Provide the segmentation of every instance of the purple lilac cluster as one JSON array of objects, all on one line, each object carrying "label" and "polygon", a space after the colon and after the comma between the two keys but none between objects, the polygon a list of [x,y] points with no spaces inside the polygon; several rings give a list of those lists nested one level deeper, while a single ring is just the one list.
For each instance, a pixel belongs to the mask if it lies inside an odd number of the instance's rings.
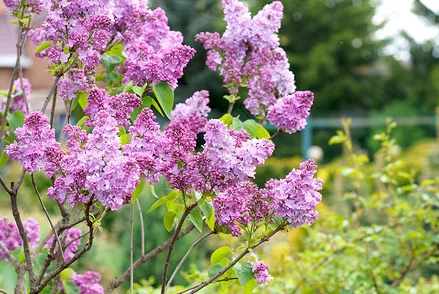
[{"label": "purple lilac cluster", "polygon": [[203,91],[198,91],[193,94],[190,98],[186,99],[185,103],[181,103],[177,104],[172,112],[171,121],[177,120],[182,117],[196,116],[205,117],[209,114],[211,110],[208,105],[209,101],[209,92],[205,90],[201,90]]},{"label": "purple lilac cluster", "polygon": [[196,40],[202,43],[207,51],[207,66],[212,70],[218,70],[224,78],[224,82],[232,96],[238,95],[239,87],[248,87],[248,98],[245,99],[244,104],[249,111],[263,122],[268,117],[271,123],[280,129],[290,133],[303,129],[314,97],[310,91],[294,93],[295,89],[294,74],[290,71],[288,61],[285,51],[279,47],[279,39],[277,33],[280,27],[283,14],[283,6],[281,2],[277,1],[267,5],[252,18],[248,9],[244,4],[237,0],[222,0],[227,28],[222,36],[217,33],[201,33],[196,36]]},{"label": "purple lilac cluster", "polygon": [[271,198],[273,209],[276,215],[280,216],[285,219],[294,227],[299,227],[304,225],[308,225],[317,220],[319,212],[315,211],[317,204],[321,201],[322,197],[318,191],[322,189],[323,181],[318,178],[314,178],[317,166],[313,160],[308,160],[300,164],[300,169],[295,169],[288,174],[285,179],[279,180],[273,179],[267,182],[265,187]]},{"label": "purple lilac cluster", "polygon": [[104,110],[99,110],[93,117],[92,123],[93,131],[89,134],[75,126],[66,126],[65,133],[69,138],[67,142],[68,149],[64,157],[59,161],[60,171],[55,181],[54,186],[49,188],[47,195],[58,202],[67,203],[72,206],[95,199],[99,200],[101,204],[113,210],[119,210],[123,204],[128,202],[134,189],[139,183],[140,169],[134,159],[128,157],[122,153],[120,140],[117,134],[119,130],[117,120]]},{"label": "purple lilac cluster", "polygon": [[[24,91],[21,87],[21,80],[17,78],[14,82],[14,85],[12,95],[12,103],[10,107],[10,112],[19,111],[23,112],[24,114],[28,114],[27,108],[27,104],[30,108],[30,106],[31,84],[29,83],[28,79],[23,78],[23,85]],[[0,105],[0,110],[4,110],[6,104],[6,100],[5,97]]]},{"label": "purple lilac cluster", "polygon": [[263,261],[258,261],[256,262],[251,262],[252,268],[252,272],[257,283],[261,285],[266,285],[273,277],[268,273],[269,267],[270,266],[266,265]]},{"label": "purple lilac cluster", "polygon": [[104,111],[117,121],[117,126],[122,127],[126,127],[130,125],[130,121],[129,118],[134,109],[140,106],[142,102],[139,97],[133,94],[127,93],[122,93],[115,96],[109,96],[105,90],[95,88],[89,91],[87,100],[89,104],[84,109],[85,114],[90,117],[91,122],[89,122],[89,125],[93,126],[93,122],[95,118],[100,111]]},{"label": "purple lilac cluster", "polygon": [[252,18],[248,9],[245,5],[237,0],[222,0],[227,27],[222,37],[217,33],[201,33],[196,36],[197,41],[203,43],[205,48],[208,52],[207,65],[212,70],[219,70],[224,79],[224,84],[228,85],[230,94],[236,96],[240,87],[247,85],[249,92],[249,96],[244,102],[247,108],[253,115],[265,117],[267,108],[275,103],[277,96],[283,96],[293,93],[295,89],[293,73],[289,69],[288,61],[285,53],[279,46],[279,40],[277,33],[280,27],[283,14],[283,6],[279,0],[267,5]]},{"label": "purple lilac cluster", "polygon": [[18,160],[27,172],[32,173],[42,169],[46,169],[46,175],[50,178],[53,174],[53,159],[61,156],[62,152],[60,148],[60,144],[55,140],[55,131],[50,127],[48,118],[42,113],[38,111],[34,111],[29,114],[24,121],[23,127],[15,129],[15,134],[18,140],[5,148],[5,152],[11,159]]},{"label": "purple lilac cluster", "polygon": [[88,271],[83,274],[77,274],[75,273],[70,279],[71,281],[75,283],[78,288],[80,294],[101,294],[105,293],[103,287],[98,283],[101,279],[101,277],[99,273],[92,271]]},{"label": "purple lilac cluster", "polygon": [[[67,233],[65,236],[65,244],[66,246],[63,251],[64,255],[64,259],[67,261],[71,260],[78,249],[81,243],[81,238],[80,238],[82,234],[81,230],[77,228],[72,228],[67,231]],[[53,242],[57,242],[54,240],[54,236],[52,236],[47,242],[45,246],[45,248],[49,248],[49,249],[53,246]]]},{"label": "purple lilac cluster", "polygon": [[323,180],[314,177],[316,170],[316,166],[314,160],[308,160],[300,164],[300,169],[292,171],[285,179],[279,180],[273,179],[267,182],[264,189],[260,189],[253,184],[246,182],[238,186],[232,186],[217,195],[213,201],[217,222],[218,224],[227,228],[233,236],[239,236],[242,232],[241,228],[247,226],[251,222],[257,223],[267,218],[281,217],[294,227],[299,227],[305,225],[309,225],[317,219],[319,213],[315,210],[317,205],[321,200],[321,195],[318,191],[322,189]]},{"label": "purple lilac cluster", "polygon": [[33,13],[39,13],[48,7],[50,1],[46,0],[28,0],[24,1],[16,0],[4,0],[4,5],[5,3],[6,9],[10,12],[15,12],[23,8],[28,12]]},{"label": "purple lilac cluster", "polygon": [[78,91],[87,91],[94,83],[94,77],[97,65],[101,63],[101,55],[118,42],[122,44],[125,50],[126,59],[124,65],[116,68],[125,75],[123,82],[133,81],[135,85],[154,84],[161,82],[166,82],[174,88],[177,86],[177,81],[183,74],[183,70],[194,54],[196,50],[182,44],[183,40],[181,33],[170,30],[165,12],[161,9],[149,10],[146,1],[125,0],[83,1],[52,1],[48,10],[48,15],[41,27],[34,29],[30,35],[30,39],[37,45],[49,40],[53,45],[38,53],[39,57],[47,57],[51,63],[62,68],[68,63],[69,71],[59,80],[60,96],[64,99],[74,99]]},{"label": "purple lilac cluster", "polygon": [[270,122],[278,127],[284,131],[288,133],[293,133],[300,130],[304,129],[306,125],[306,119],[309,115],[309,110],[312,105],[314,97],[313,93],[310,91],[298,91],[291,95],[287,96],[280,99],[273,105],[269,107],[268,114],[268,118]]},{"label": "purple lilac cluster", "polygon": [[[7,250],[11,252],[23,245],[23,242],[18,229],[15,223],[9,222],[9,218],[4,217],[0,219],[0,241],[4,246]],[[22,222],[27,235],[28,240],[31,245],[35,245],[38,241],[39,237],[39,231],[40,229],[38,223],[33,219],[30,218]],[[6,253],[0,249],[0,261],[6,258]]]}]

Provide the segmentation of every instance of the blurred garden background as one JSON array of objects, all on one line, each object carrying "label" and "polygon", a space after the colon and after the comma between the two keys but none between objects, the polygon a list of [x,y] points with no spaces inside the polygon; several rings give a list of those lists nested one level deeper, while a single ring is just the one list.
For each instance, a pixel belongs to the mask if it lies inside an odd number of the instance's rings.
[{"label": "blurred garden background", "polygon": [[[274,278],[268,286],[255,288],[254,293],[439,293],[439,143],[439,6],[437,0],[399,1],[395,0],[287,0],[280,34],[281,45],[287,52],[298,90],[311,90],[316,94],[308,124],[304,131],[291,135],[281,134],[274,139],[276,146],[275,154],[257,172],[257,184],[262,186],[269,177],[282,178],[307,157],[315,158],[319,164],[319,175],[325,182],[319,220],[309,228],[294,230],[282,235],[255,254],[263,256]],[[149,0],[149,7],[162,7],[168,16],[170,27],[183,33],[186,43],[197,50],[176,90],[176,102],[182,102],[195,91],[206,88],[211,94],[212,117],[219,116],[228,109],[221,77],[205,67],[206,55],[202,45],[194,41],[193,36],[202,31],[223,31],[225,27],[220,0]],[[129,266],[129,230],[130,208],[126,207],[120,215],[108,214],[103,225],[104,230],[94,248],[78,266],[101,272],[104,286]],[[165,182],[145,190],[141,200],[146,228],[146,249],[152,249],[171,236],[163,230],[162,216],[146,213],[157,198],[170,191]],[[195,272],[209,261],[214,243],[230,241],[218,236],[200,245],[183,265],[183,274],[174,279],[177,284],[191,284],[198,276],[184,273]],[[154,293],[153,287],[160,278],[162,267],[164,256],[159,257],[135,273],[138,293]],[[35,68],[43,66],[32,55],[30,46],[27,55],[30,63],[24,73],[37,90],[35,97],[52,83],[35,74]],[[25,215],[46,221],[34,197],[20,197]],[[13,268],[8,264],[0,263],[0,287],[12,291],[14,280]],[[201,233],[193,232],[177,243],[174,265]],[[225,283],[204,292],[232,293],[242,291],[234,284]],[[243,120],[252,116],[238,101],[233,113]],[[0,216],[10,216],[8,197],[0,197]],[[272,1],[266,0],[247,0],[247,4],[254,12]],[[38,173],[39,190],[45,190],[50,184],[50,180]],[[9,73],[7,62],[0,58],[0,75]],[[5,37],[13,36],[5,20],[0,25]],[[33,195],[29,177],[22,193]],[[136,220],[137,232],[135,240],[140,246],[140,226]],[[45,203],[49,209],[56,204],[46,198]],[[9,168],[8,173],[20,172]],[[392,118],[396,125],[386,118]]]}]

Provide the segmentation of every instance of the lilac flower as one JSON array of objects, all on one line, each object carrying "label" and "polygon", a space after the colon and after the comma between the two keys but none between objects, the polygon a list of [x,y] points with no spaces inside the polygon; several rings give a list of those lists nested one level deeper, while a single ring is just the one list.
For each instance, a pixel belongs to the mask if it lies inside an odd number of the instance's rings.
[{"label": "lilac flower", "polygon": [[70,279],[71,281],[75,283],[79,290],[79,294],[103,294],[104,290],[102,286],[98,284],[101,279],[101,277],[99,273],[91,271],[88,271],[83,274],[74,274]]},{"label": "lilac flower", "polygon": [[207,116],[211,109],[208,107],[209,99],[209,92],[205,90],[201,90],[203,91],[198,91],[194,93],[192,97],[188,98],[185,103],[181,103],[177,104],[171,114],[171,120],[175,120],[181,117],[186,117],[194,115],[196,116],[207,117]]},{"label": "lilac flower", "polygon": [[256,263],[252,262],[249,263],[252,265],[252,271],[254,275],[255,281],[259,284],[267,285],[269,281],[274,278],[268,273],[269,267],[270,266],[266,265],[263,261],[257,261]]},{"label": "lilac flower", "polygon": [[300,169],[295,169],[288,174],[285,179],[279,180],[272,179],[265,184],[265,189],[272,199],[272,206],[276,215],[286,219],[293,227],[299,227],[305,224],[309,225],[318,218],[318,212],[315,210],[317,205],[321,200],[321,195],[318,191],[322,189],[323,180],[314,178],[316,171],[316,166],[314,160],[308,160],[300,164]]},{"label": "lilac flower", "polygon": [[210,69],[219,71],[224,78],[224,83],[228,88],[231,95],[236,96],[240,87],[245,87],[249,88],[248,97],[243,103],[253,115],[264,118],[268,108],[276,102],[277,97],[290,94],[295,90],[294,81],[294,76],[290,70],[286,54],[279,46],[279,40],[277,33],[280,27],[280,22],[283,12],[282,2],[277,1],[265,6],[257,15],[252,18],[248,9],[245,5],[237,0],[222,0],[227,27],[222,37],[217,33],[201,33],[196,36],[197,41],[203,43],[206,50],[208,50],[206,63]]},{"label": "lilac flower", "polygon": [[124,154],[129,158],[134,159],[139,166],[143,178],[151,183],[154,183],[158,181],[160,174],[158,171],[159,167],[159,160],[161,148],[160,142],[161,138],[160,127],[155,121],[156,118],[151,110],[145,107],[137,118],[133,125],[128,129],[131,136],[131,142],[124,146]]},{"label": "lilac flower", "polygon": [[95,117],[99,111],[105,111],[110,114],[112,118],[116,119],[118,127],[126,127],[130,124],[129,119],[130,115],[136,107],[140,106],[141,102],[140,98],[133,94],[126,93],[122,93],[115,96],[109,96],[105,90],[95,88],[89,91],[88,96],[88,101],[89,105],[84,108],[85,114],[89,116],[91,121],[90,121],[89,125],[93,126]]},{"label": "lilac flower", "polygon": [[[3,217],[5,218],[0,218],[0,242],[11,252],[18,248],[22,246],[23,244],[19,231],[15,223],[9,222],[9,218]],[[35,245],[38,241],[39,237],[39,231],[40,229],[38,223],[33,219],[30,218],[22,222],[27,235],[28,240],[31,245]],[[7,255],[0,248],[0,261],[4,259]]]},{"label": "lilac flower", "polygon": [[[80,237],[82,234],[81,230],[77,228],[72,228],[67,231],[67,233],[65,237],[65,248],[63,248],[64,258],[67,262],[73,258],[81,243],[81,239]],[[49,249],[53,246],[53,242],[55,242],[57,247],[59,245],[58,244],[53,235],[49,239],[45,245],[46,246],[44,247]],[[60,237],[62,241],[62,237],[60,236]]]},{"label": "lilac flower", "polygon": [[218,224],[226,226],[229,230],[232,236],[239,236],[242,232],[240,226],[246,226],[251,222],[257,222],[268,216],[270,214],[270,210],[266,200],[262,199],[261,194],[258,188],[255,184],[248,182],[244,182],[243,184],[236,186],[231,186],[224,191],[217,194],[217,197],[212,202],[215,212],[215,216]]},{"label": "lilac flower", "polygon": [[[60,144],[55,139],[55,132],[50,127],[48,118],[42,113],[38,111],[35,111],[30,113],[28,117],[24,121],[24,127],[16,129],[15,134],[17,136],[17,140],[5,148],[5,152],[11,159],[18,160],[28,173],[33,173],[44,168],[51,163],[50,158],[58,158],[58,156],[49,156],[53,153],[61,153]],[[49,172],[48,177],[51,177],[53,174]]]},{"label": "lilac flower", "polygon": [[276,104],[270,107],[268,113],[268,118],[272,124],[283,130],[288,133],[293,133],[299,130],[303,130],[306,125],[306,119],[309,115],[309,111],[311,106],[313,102],[314,94],[310,91],[306,91],[302,92],[298,91],[293,94],[294,95],[284,97],[278,100]]},{"label": "lilac flower", "polygon": [[135,188],[139,183],[140,169],[134,158],[128,157],[122,153],[120,140],[117,134],[118,130],[118,122],[107,112],[100,109],[93,117],[94,130],[89,135],[75,127],[68,127],[65,132],[69,137],[67,144],[69,148],[59,165],[62,171],[55,180],[54,186],[48,189],[47,196],[62,204],[66,202],[71,206],[90,201],[91,196],[100,201],[103,206],[107,206],[112,210],[119,210],[123,204],[128,202]]}]

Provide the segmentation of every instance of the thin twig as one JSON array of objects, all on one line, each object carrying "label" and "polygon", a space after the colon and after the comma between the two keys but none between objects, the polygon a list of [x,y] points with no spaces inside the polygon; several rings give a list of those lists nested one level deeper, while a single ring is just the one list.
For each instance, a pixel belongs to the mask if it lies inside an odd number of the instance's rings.
[{"label": "thin twig", "polygon": [[55,112],[57,97],[57,91],[58,87],[56,85],[55,88],[53,96],[51,111],[50,122],[50,127],[53,128],[54,122]]},{"label": "thin twig", "polygon": [[1,289],[0,288],[0,293],[4,294],[8,294],[5,290]]},{"label": "thin twig", "polygon": [[47,96],[44,103],[42,108],[41,111],[42,112],[44,113],[55,91],[57,85],[59,81],[63,74],[62,70],[61,72],[58,73]]},{"label": "thin twig", "polygon": [[227,109],[227,114],[231,114],[235,103],[234,102],[230,102],[232,103],[229,103],[228,110]]},{"label": "thin twig", "polygon": [[271,136],[269,139],[270,140],[274,139],[276,137],[281,133],[283,132],[282,129],[277,129],[277,131],[272,135]]},{"label": "thin twig", "polygon": [[188,289],[178,293],[179,294],[185,293],[189,291],[189,294],[192,294],[197,292],[207,286],[221,276],[231,268],[250,252],[253,249],[268,241],[271,237],[284,228],[284,225],[280,225],[274,230],[269,234],[261,239],[257,244],[250,247],[245,250],[228,265],[222,270],[216,274],[206,281],[201,283],[190,289]]},{"label": "thin twig", "polygon": [[64,256],[63,247],[60,239],[55,228],[47,210],[42,200],[39,192],[35,182],[34,176],[35,175],[31,174],[31,178],[32,184],[37,196],[40,203],[52,229],[52,231],[54,234],[56,241],[58,242],[59,248],[61,255],[61,261],[63,262],[65,261]]},{"label": "thin twig", "polygon": [[145,232],[143,216],[141,207],[139,199],[136,200],[138,211],[139,211],[139,215],[141,228],[141,254],[144,255],[145,253]]},{"label": "thin twig", "polygon": [[197,203],[195,203],[188,207],[187,207],[182,216],[177,226],[173,235],[171,243],[168,249],[168,252],[165,261],[162,277],[161,294],[165,294],[166,292],[167,274],[171,257],[175,242],[176,242],[177,238],[178,235],[182,227],[185,220],[190,213],[192,209],[194,209],[197,205]]},{"label": "thin twig", "polygon": [[16,270],[20,267],[20,265],[17,261],[13,255],[6,247],[3,243],[4,242],[0,241],[0,248],[5,254],[8,259],[8,261],[12,263],[12,264]]},{"label": "thin twig", "polygon": [[26,265],[26,269],[28,272],[31,285],[35,285],[34,284],[36,280],[33,263],[31,257],[29,242],[26,231],[23,225],[22,220],[18,208],[17,199],[17,195],[14,187],[14,183],[11,183],[11,187],[14,193],[10,194],[12,212],[23,243],[24,252]]},{"label": "thin twig", "polygon": [[194,242],[183,257],[179,263],[176,267],[169,280],[166,286],[166,290],[171,284],[171,283],[180,269],[184,262],[187,258],[192,250],[202,241],[206,238],[216,233],[213,231],[212,231],[208,233],[199,238],[198,240]]},{"label": "thin twig", "polygon": [[[159,254],[167,248],[168,248],[173,240],[173,236],[172,236],[163,243],[152,250],[148,253],[143,255],[133,263],[133,270],[137,269],[141,265]],[[113,279],[108,287],[105,291],[105,293],[111,293],[125,281],[130,274],[131,268],[128,268],[120,277]],[[194,230],[195,226],[192,224],[185,229],[181,231],[177,237],[177,240]]]},{"label": "thin twig", "polygon": [[10,194],[14,192],[9,188],[1,175],[0,176],[0,183],[8,194]]},{"label": "thin twig", "polygon": [[132,208],[131,211],[130,230],[130,293],[132,294],[133,292],[134,275],[133,264],[133,250],[134,252],[133,245],[134,225],[134,204],[131,204]]}]

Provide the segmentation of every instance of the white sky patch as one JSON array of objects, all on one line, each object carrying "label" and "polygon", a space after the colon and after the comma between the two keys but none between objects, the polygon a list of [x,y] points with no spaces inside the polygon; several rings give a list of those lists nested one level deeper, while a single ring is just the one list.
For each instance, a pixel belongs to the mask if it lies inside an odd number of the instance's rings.
[{"label": "white sky patch", "polygon": [[[380,39],[388,37],[396,37],[396,38],[393,44],[387,48],[387,53],[396,54],[398,58],[407,60],[409,57],[407,44],[403,39],[398,37],[402,31],[405,31],[418,42],[423,42],[427,40],[436,40],[436,42],[439,46],[439,26],[433,26],[425,20],[411,12],[413,5],[413,0],[380,0],[381,4],[378,6],[377,13],[373,20],[375,23],[379,23],[383,21],[388,21],[384,28],[377,32],[377,38]],[[424,4],[437,13],[439,13],[439,0],[423,0]]]}]

